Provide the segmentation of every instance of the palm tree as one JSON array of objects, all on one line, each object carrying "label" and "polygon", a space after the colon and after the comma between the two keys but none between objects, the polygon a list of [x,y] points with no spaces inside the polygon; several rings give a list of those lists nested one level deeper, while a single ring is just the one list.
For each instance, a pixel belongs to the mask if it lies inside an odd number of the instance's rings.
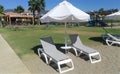
[{"label": "palm tree", "polygon": [[20,5],[18,6],[16,6],[18,7],[14,9],[15,12],[20,13],[24,12],[24,8]]},{"label": "palm tree", "polygon": [[3,26],[2,22],[3,24],[2,19],[3,19],[2,16],[4,9],[4,8],[1,4],[0,6],[0,26],[3,27]]},{"label": "palm tree", "polygon": [[105,13],[104,8],[100,8],[98,12],[99,12],[100,15],[104,15],[104,11]]},{"label": "palm tree", "polygon": [[[37,11],[38,13],[40,13],[40,11],[45,9],[45,1],[44,0],[30,0],[28,1],[28,5],[29,5],[29,10],[31,10],[33,14],[33,17],[34,17],[34,22],[35,22],[35,11]],[[39,24],[40,24],[40,21]],[[38,20],[40,20],[38,19]],[[39,18],[39,17],[38,17]]]},{"label": "palm tree", "polygon": [[4,9],[4,8],[1,4],[0,6],[0,13],[3,13]]}]

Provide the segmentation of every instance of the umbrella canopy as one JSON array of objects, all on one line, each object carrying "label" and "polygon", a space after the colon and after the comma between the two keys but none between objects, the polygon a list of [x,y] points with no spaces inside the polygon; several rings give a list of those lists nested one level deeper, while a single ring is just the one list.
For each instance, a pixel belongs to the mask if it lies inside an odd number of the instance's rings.
[{"label": "umbrella canopy", "polygon": [[107,20],[120,20],[120,9],[119,11],[108,15],[104,18]]},{"label": "umbrella canopy", "polygon": [[86,13],[73,6],[73,5],[65,0],[64,1],[60,3],[55,7],[43,16],[40,18],[40,19],[42,23],[47,22],[65,22],[65,46],[67,46],[67,42],[66,33],[67,35],[66,30],[66,22],[84,22],[89,21],[90,17],[91,16]]},{"label": "umbrella canopy", "polygon": [[41,22],[84,22],[89,21],[90,17],[91,16],[86,13],[75,7],[70,3],[65,0],[64,1],[60,3],[46,14],[42,17],[40,18]]}]

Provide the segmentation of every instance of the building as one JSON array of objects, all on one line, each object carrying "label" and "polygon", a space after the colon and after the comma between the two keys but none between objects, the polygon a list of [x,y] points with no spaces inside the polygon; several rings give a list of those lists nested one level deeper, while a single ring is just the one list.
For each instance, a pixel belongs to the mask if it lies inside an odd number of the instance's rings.
[{"label": "building", "polygon": [[31,15],[25,15],[20,13],[16,13],[11,11],[10,12],[6,12],[4,13],[7,19],[6,20],[7,23],[10,24],[15,24],[19,25],[26,24],[33,24],[34,22],[34,17]]}]

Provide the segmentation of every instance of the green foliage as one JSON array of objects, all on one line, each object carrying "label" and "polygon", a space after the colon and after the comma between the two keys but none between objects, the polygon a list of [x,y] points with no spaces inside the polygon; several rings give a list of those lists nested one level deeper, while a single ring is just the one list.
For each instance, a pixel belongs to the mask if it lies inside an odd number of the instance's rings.
[{"label": "green foliage", "polygon": [[0,13],[3,13],[4,9],[4,8],[1,4],[0,6]]},{"label": "green foliage", "polygon": [[45,4],[44,0],[30,0],[28,1],[29,9],[29,10],[34,11],[32,12],[36,11],[40,12],[40,10],[44,10],[45,6]]},{"label": "green foliage", "polygon": [[15,12],[20,13],[24,12],[24,8],[20,5],[18,6],[16,6],[18,7],[14,9]]},{"label": "green foliage", "polygon": [[[35,15],[35,11],[39,12],[37,13],[39,14],[41,10],[44,10],[45,8],[45,1],[43,0],[29,0],[28,2],[29,8],[27,8],[33,12],[34,19],[36,15]],[[38,19],[38,23],[40,23],[39,18],[39,16]],[[40,15],[37,15],[37,17],[38,16]],[[35,20],[34,21],[35,23]]]}]

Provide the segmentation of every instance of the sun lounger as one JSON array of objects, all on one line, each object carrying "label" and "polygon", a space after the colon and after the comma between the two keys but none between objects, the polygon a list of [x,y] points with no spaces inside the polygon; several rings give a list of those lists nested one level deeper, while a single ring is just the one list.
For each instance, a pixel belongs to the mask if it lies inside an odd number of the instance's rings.
[{"label": "sun lounger", "polygon": [[108,35],[106,34],[102,34],[101,36],[103,40],[106,40],[108,37]]},{"label": "sun lounger", "polygon": [[107,35],[109,36],[106,38],[106,42],[108,46],[110,46],[114,44],[119,44],[120,46],[120,37],[116,36],[114,36],[108,33]]},{"label": "sun lounger", "polygon": [[[69,57],[69,56],[66,55],[58,50],[57,49],[53,42],[52,38],[50,37],[46,37],[48,38],[41,38],[40,41],[42,45],[43,49],[39,48],[38,50],[38,54],[39,56],[43,55],[45,58],[47,64],[49,64],[50,61],[52,61],[57,64],[58,68],[58,71],[61,73],[63,73],[74,69],[74,66],[72,61]],[[63,70],[61,69],[61,65],[66,64],[68,63],[71,63],[71,68],[69,65],[69,68],[65,70]]]},{"label": "sun lounger", "polygon": [[[76,56],[78,56],[78,52],[77,51],[79,51],[80,55],[82,53],[88,56],[92,64],[93,63],[100,62],[101,61],[101,57],[98,51],[95,50],[82,44],[82,43],[78,35],[77,34],[68,35],[70,36],[70,39],[72,43],[72,47],[75,51],[76,49],[75,54],[76,52]],[[97,55],[97,59],[95,58]]]},{"label": "sun lounger", "polygon": [[[103,40],[107,40],[105,39],[110,38],[110,36],[106,34],[102,34],[101,36]],[[115,37],[120,38],[120,34],[110,34]],[[109,34],[109,33],[108,32],[108,34]]]}]

